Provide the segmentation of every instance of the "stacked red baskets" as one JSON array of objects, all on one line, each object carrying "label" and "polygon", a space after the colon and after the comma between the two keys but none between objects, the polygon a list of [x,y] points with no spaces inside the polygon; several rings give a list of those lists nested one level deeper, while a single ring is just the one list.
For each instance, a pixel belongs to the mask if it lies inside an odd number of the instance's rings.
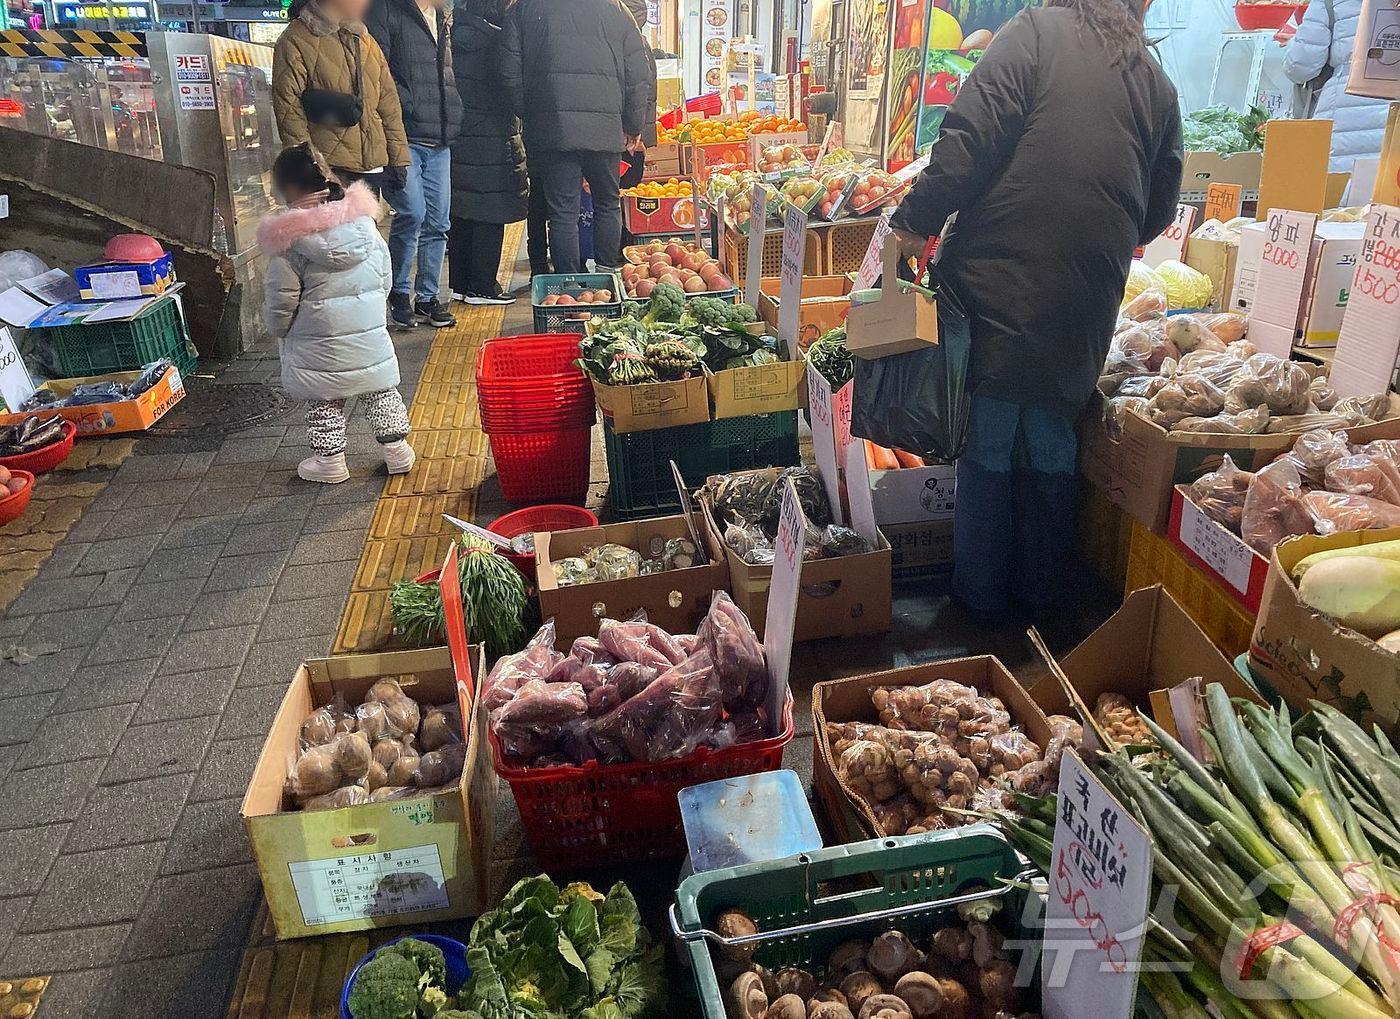
[{"label": "stacked red baskets", "polygon": [[476,376],[482,427],[489,439],[504,498],[518,506],[547,502],[584,503],[589,482],[591,428],[595,417],[594,398],[587,377],[572,363],[580,355],[578,334],[551,334],[496,338],[483,345],[477,355]]}]

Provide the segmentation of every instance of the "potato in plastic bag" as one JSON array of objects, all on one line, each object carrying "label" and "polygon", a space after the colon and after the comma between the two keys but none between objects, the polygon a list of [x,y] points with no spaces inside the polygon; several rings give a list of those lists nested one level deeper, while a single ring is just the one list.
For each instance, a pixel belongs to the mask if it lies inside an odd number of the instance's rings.
[{"label": "potato in plastic bag", "polygon": [[1337,432],[1327,429],[1314,429],[1305,432],[1298,437],[1287,456],[1295,463],[1305,484],[1314,488],[1324,486],[1326,467],[1335,460],[1348,456],[1350,452],[1345,432]]},{"label": "potato in plastic bag", "polygon": [[1245,370],[1245,362],[1228,351],[1222,352],[1201,350],[1183,356],[1176,365],[1175,376],[1202,376],[1223,391]]},{"label": "potato in plastic bag", "polygon": [[420,758],[418,767],[414,774],[414,784],[421,788],[432,788],[446,785],[460,779],[468,749],[464,743],[446,745],[443,748],[426,753]]},{"label": "potato in plastic bag", "polygon": [[309,798],[302,805],[303,811],[316,811],[342,808],[366,803],[370,801],[370,792],[361,785],[348,785],[324,794]]},{"label": "potato in plastic bag", "polygon": [[1184,375],[1179,373],[1151,399],[1149,413],[1153,422],[1164,428],[1170,428],[1179,421],[1188,417],[1211,417],[1220,412],[1224,402],[1224,394],[1205,377],[1197,375]]},{"label": "potato in plastic bag", "polygon": [[1311,380],[1309,387],[1309,398],[1313,407],[1320,411],[1329,411],[1333,409],[1340,398],[1325,376],[1320,376]]},{"label": "potato in plastic bag", "polygon": [[303,746],[323,745],[332,741],[338,734],[355,730],[356,719],[343,694],[337,693],[330,704],[318,708],[302,722],[300,733],[300,740]]},{"label": "potato in plastic bag", "polygon": [[336,765],[343,779],[347,781],[360,782],[365,778],[373,759],[370,743],[362,732],[340,734],[329,746],[334,751]]},{"label": "potato in plastic bag", "polygon": [[401,753],[387,769],[387,784],[393,786],[404,786],[412,784],[412,777],[418,766],[420,755],[410,748],[404,747]]},{"label": "potato in plastic bag", "polygon": [[1325,487],[1331,492],[1370,497],[1400,507],[1400,471],[1395,464],[1384,458],[1374,457],[1364,453],[1357,453],[1337,458],[1327,465],[1324,475]]},{"label": "potato in plastic bag", "polygon": [[334,746],[328,744],[311,747],[297,756],[291,767],[287,787],[292,796],[299,800],[330,792],[341,785],[343,777],[337,762],[337,752]]},{"label": "potato in plastic bag", "polygon": [[1270,414],[1267,406],[1260,406],[1250,409],[1246,409],[1233,413],[1226,412],[1209,417],[1190,417],[1179,420],[1172,426],[1171,431],[1225,434],[1260,434],[1266,431],[1270,418]]},{"label": "potato in plastic bag", "polygon": [[426,751],[437,750],[449,744],[463,742],[463,725],[459,705],[454,702],[429,708],[423,717],[419,732],[419,745]]},{"label": "potato in plastic bag", "polygon": [[1230,456],[1226,455],[1218,469],[1199,478],[1188,487],[1189,499],[1210,518],[1239,535],[1245,500],[1254,475],[1239,469]]},{"label": "potato in plastic bag", "polygon": [[405,693],[397,679],[387,678],[378,681],[372,685],[366,696],[366,703],[379,703],[384,705],[390,730],[395,737],[412,736],[417,733],[421,717],[421,711],[418,703]]}]

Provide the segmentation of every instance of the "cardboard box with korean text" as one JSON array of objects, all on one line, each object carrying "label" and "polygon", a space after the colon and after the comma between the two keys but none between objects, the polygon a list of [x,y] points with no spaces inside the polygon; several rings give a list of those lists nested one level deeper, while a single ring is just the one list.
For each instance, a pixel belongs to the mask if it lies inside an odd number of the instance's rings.
[{"label": "cardboard box with korean text", "polygon": [[844,786],[839,779],[839,756],[833,751],[833,728],[845,723],[879,724],[879,716],[872,702],[871,692],[879,687],[921,686],[944,678],[975,688],[981,695],[998,697],[1005,705],[1012,722],[1043,748],[1050,738],[1049,726],[1038,704],[998,659],[991,656],[975,656],[816,683],[812,691],[812,705],[815,727],[815,752],[813,758],[813,782],[826,814],[844,843],[887,836],[878,824],[872,803]]},{"label": "cardboard box with korean text", "polygon": [[869,359],[876,359],[926,348],[939,342],[937,304],[929,290],[901,282],[897,277],[898,240],[892,235],[886,239],[883,254],[882,288],[878,299],[852,305],[847,317],[847,348],[853,356]]},{"label": "cardboard box with korean text", "polygon": [[1180,549],[1187,561],[1207,575],[1252,614],[1258,612],[1268,568],[1268,559],[1255,550],[1238,535],[1207,515],[1190,497],[1188,486],[1176,485],[1167,532],[1167,539]]},{"label": "cardboard box with korean text", "polygon": [[1220,310],[1229,310],[1239,248],[1238,243],[1221,240],[1212,240],[1200,237],[1191,237],[1187,243],[1184,260],[1185,264],[1208,276],[1212,282],[1212,297],[1210,307]]},{"label": "cardboard box with korean text", "polygon": [[1357,26],[1346,91],[1352,95],[1395,101],[1400,100],[1400,4],[1395,0],[1363,0]]},{"label": "cardboard box with korean text", "polygon": [[[953,518],[956,471],[953,464],[932,463],[922,467],[904,467],[897,469],[880,469],[868,467],[866,475],[875,520],[882,529],[888,525],[929,521],[947,521]],[[869,440],[857,440],[868,448]]]},{"label": "cardboard box with korean text", "polygon": [[[1171,734],[1181,737],[1173,712],[1170,691],[1189,679],[1198,677],[1206,683],[1222,683],[1231,696],[1259,700],[1233,667],[1174,598],[1159,585],[1136,590],[1125,598],[1121,607],[1059,663],[1080,700],[1091,712],[1102,693],[1121,693]],[[1047,674],[1030,686],[1030,694],[1045,714],[1076,714],[1055,677]]]},{"label": "cardboard box with korean text", "polygon": [[951,571],[953,564],[953,519],[944,519],[907,523],[885,524],[880,527],[891,547],[893,579],[908,580],[944,574]]},{"label": "cardboard box with korean text", "polygon": [[[498,782],[490,763],[485,714],[475,697],[476,684],[485,676],[481,647],[465,645],[459,587],[454,611],[445,601],[452,647],[308,660],[294,674],[261,752],[240,811],[279,939],[402,925],[418,925],[474,915],[488,908]],[[462,719],[466,755],[460,780],[447,786],[406,793],[401,797],[318,811],[299,811],[284,793],[289,767],[298,757],[302,722],[316,709],[342,698],[353,707],[380,679],[394,679],[422,706],[456,703]],[[442,574],[456,578],[455,545]]]},{"label": "cardboard box with korean text", "polygon": [[1400,734],[1400,654],[1383,650],[1375,641],[1339,624],[1303,603],[1291,574],[1299,561],[1314,552],[1400,539],[1400,529],[1341,532],[1327,537],[1303,536],[1282,543],[1274,549],[1249,655],[1250,667],[1297,711],[1305,711],[1311,699],[1331,704],[1366,726],[1377,723],[1393,736]]},{"label": "cardboard box with korean text", "polygon": [[682,157],[683,149],[679,143],[671,142],[648,147],[644,159],[644,180],[667,179],[671,177],[680,177],[685,169]]},{"label": "cardboard box with korean text", "polygon": [[682,381],[610,386],[591,379],[597,403],[605,417],[609,418],[615,434],[652,430],[707,421],[710,417],[708,385],[704,376],[698,375]]},{"label": "cardboard box with korean text", "polygon": [[[826,332],[842,325],[850,306],[851,280],[846,276],[804,276],[802,281],[798,331],[799,346],[804,349]],[[775,277],[761,279],[757,310],[765,322],[774,330],[778,328],[780,305],[780,279]]]},{"label": "cardboard box with korean text", "polygon": [[[707,611],[712,591],[729,589],[724,556],[712,556],[697,521],[684,514],[559,532],[542,532],[535,535],[536,574],[542,619],[555,620],[557,645],[564,650],[579,636],[596,636],[601,618],[628,619],[639,610],[645,610],[650,621],[673,633],[693,633]],[[558,584],[553,564],[605,543],[615,543],[638,551],[644,559],[661,559],[670,538],[696,543],[693,566],[616,580],[566,586]]]},{"label": "cardboard box with korean text", "polygon": [[[706,382],[713,405],[713,420],[719,420],[797,410],[801,404],[801,393],[804,371],[804,362],[800,353],[790,360],[780,343],[777,355],[781,360],[772,363],[707,371]],[[763,324],[755,323],[748,327],[750,334],[763,336],[769,331]]]},{"label": "cardboard box with korean text", "polygon": [[1310,278],[1305,291],[1298,345],[1306,347],[1335,347],[1349,296],[1363,240],[1365,223],[1343,224],[1318,223],[1318,229],[1321,245],[1316,261],[1310,265]]},{"label": "cardboard box with korean text", "polygon": [[[54,408],[57,415],[76,424],[80,436],[145,431],[185,397],[186,391],[179,369],[172,364],[157,382],[134,399]],[[40,391],[49,391],[62,398],[71,394],[77,386],[105,382],[130,383],[139,379],[143,372],[133,371],[100,376],[49,380],[36,388]],[[28,415],[24,413],[0,412],[0,426],[19,423]]]},{"label": "cardboard box with korean text", "polygon": [[1214,152],[1197,151],[1185,153],[1180,201],[1204,205],[1209,185],[1213,183],[1233,184],[1242,187],[1242,202],[1251,202],[1257,199],[1263,163],[1263,152],[1244,152],[1223,156]]}]

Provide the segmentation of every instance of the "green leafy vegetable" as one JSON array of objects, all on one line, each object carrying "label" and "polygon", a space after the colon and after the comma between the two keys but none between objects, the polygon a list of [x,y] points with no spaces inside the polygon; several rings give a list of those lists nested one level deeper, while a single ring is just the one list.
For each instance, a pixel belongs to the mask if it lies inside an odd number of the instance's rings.
[{"label": "green leafy vegetable", "polygon": [[1261,150],[1263,146],[1263,126],[1269,119],[1268,111],[1258,107],[1251,107],[1248,113],[1241,114],[1225,106],[1209,106],[1196,111],[1183,119],[1183,134],[1184,146],[1187,151],[1212,151],[1223,156],[1240,152]]},{"label": "green leafy vegetable", "polygon": [[[464,534],[459,541],[458,572],[462,593],[466,629],[470,639],[484,643],[491,658],[521,650],[525,639],[525,617],[528,599],[523,577],[515,566],[499,554],[489,541]],[[438,584],[403,581],[395,584],[390,595],[391,612],[396,632],[408,643],[417,646],[427,646],[444,638],[445,623]]]},{"label": "green leafy vegetable", "polygon": [[809,364],[822,375],[834,390],[838,389],[853,378],[853,364],[852,357],[846,346],[846,331],[844,327],[838,327],[828,331],[810,345],[807,354]]}]

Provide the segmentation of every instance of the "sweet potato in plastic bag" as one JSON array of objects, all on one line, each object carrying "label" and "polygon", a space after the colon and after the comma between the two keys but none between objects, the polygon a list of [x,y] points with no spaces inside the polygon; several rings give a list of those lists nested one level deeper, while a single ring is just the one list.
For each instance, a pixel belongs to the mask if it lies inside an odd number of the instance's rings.
[{"label": "sweet potato in plastic bag", "polygon": [[1153,287],[1144,290],[1122,306],[1119,315],[1140,322],[1146,321],[1165,315],[1168,308],[1167,298],[1163,290]]},{"label": "sweet potato in plastic bag", "polygon": [[522,651],[500,658],[488,675],[482,687],[482,702],[484,709],[493,714],[513,697],[516,691],[531,680],[542,680],[562,658],[554,649],[556,630],[552,618],[540,628]]},{"label": "sweet potato in plastic bag", "polygon": [[1400,506],[1366,496],[1322,491],[1311,491],[1305,497],[1308,506],[1314,517],[1314,528],[1317,533],[1324,536],[1339,532],[1396,527],[1400,527]]},{"label": "sweet potato in plastic bag", "polygon": [[1265,432],[1270,418],[1270,413],[1266,405],[1233,413],[1222,413],[1209,417],[1190,417],[1179,420],[1171,427],[1171,431],[1224,434],[1259,434]]},{"label": "sweet potato in plastic bag", "polygon": [[1231,352],[1198,351],[1185,355],[1177,362],[1173,378],[1179,378],[1197,376],[1204,378],[1223,392],[1238,375],[1245,370],[1245,362]]},{"label": "sweet potato in plastic bag", "polygon": [[1300,435],[1287,455],[1296,465],[1305,484],[1311,487],[1323,487],[1326,467],[1334,461],[1349,455],[1346,432],[1336,432],[1326,429],[1313,429]]},{"label": "sweet potato in plastic bag", "polygon": [[616,663],[608,672],[606,678],[606,685],[615,689],[620,699],[625,700],[641,692],[648,685],[657,678],[662,670],[630,661]]},{"label": "sweet potato in plastic bag", "polygon": [[1254,477],[1252,473],[1240,470],[1229,455],[1225,455],[1220,468],[1197,479],[1188,487],[1188,494],[1192,502],[1209,517],[1237,534],[1240,530],[1246,496]]},{"label": "sweet potato in plastic bag", "polygon": [[1257,472],[1245,500],[1241,523],[1241,537],[1255,550],[1268,557],[1275,546],[1290,537],[1313,532],[1313,515],[1304,497],[1301,477],[1295,464],[1287,457],[1283,457]]},{"label": "sweet potato in plastic bag", "polygon": [[726,591],[713,592],[710,608],[698,631],[702,646],[707,650],[715,668],[725,708],[732,713],[754,708],[763,702],[768,692],[769,677],[763,649],[746,617],[733,602]]},{"label": "sweet potato in plastic bag", "polygon": [[1332,412],[1310,412],[1306,414],[1278,416],[1272,417],[1266,431],[1270,434],[1288,434],[1321,429],[1340,431],[1360,423],[1356,419]]},{"label": "sweet potato in plastic bag", "polygon": [[1309,397],[1312,405],[1321,411],[1331,411],[1340,398],[1325,376],[1320,376],[1309,383]]},{"label": "sweet potato in plastic bag", "polygon": [[562,659],[543,680],[548,684],[567,683],[579,683],[586,693],[606,683],[606,671],[588,659],[579,658],[571,654]]},{"label": "sweet potato in plastic bag", "polygon": [[1255,406],[1260,402],[1266,403],[1273,414],[1280,415],[1302,414],[1308,411],[1310,404],[1309,388],[1312,380],[1307,371],[1301,364],[1266,353],[1258,353],[1246,360],[1244,375],[1250,376],[1261,385],[1264,399],[1246,401],[1245,406]]},{"label": "sweet potato in plastic bag", "polygon": [[701,650],[663,673],[641,692],[593,723],[590,735],[602,758],[611,761],[639,761],[656,762],[690,754],[719,723],[722,708],[720,684],[708,650]]},{"label": "sweet potato in plastic bag", "polygon": [[588,705],[583,687],[576,683],[547,683],[542,680],[531,680],[517,690],[514,697],[493,715],[491,724],[505,754],[513,759],[530,760],[551,749],[569,727],[586,717]]},{"label": "sweet potato in plastic bag", "polygon": [[615,659],[605,650],[597,637],[589,636],[579,636],[570,647],[569,655],[598,665],[605,670],[615,663]]},{"label": "sweet potato in plastic bag", "polygon": [[1357,453],[1338,458],[1327,465],[1324,476],[1325,488],[1331,492],[1363,496],[1400,506],[1400,470],[1387,459],[1363,453]]},{"label": "sweet potato in plastic bag", "polygon": [[599,626],[599,640],[606,652],[618,661],[630,661],[663,671],[685,658],[671,636],[659,627],[643,620],[622,621],[613,619],[604,619]]}]

